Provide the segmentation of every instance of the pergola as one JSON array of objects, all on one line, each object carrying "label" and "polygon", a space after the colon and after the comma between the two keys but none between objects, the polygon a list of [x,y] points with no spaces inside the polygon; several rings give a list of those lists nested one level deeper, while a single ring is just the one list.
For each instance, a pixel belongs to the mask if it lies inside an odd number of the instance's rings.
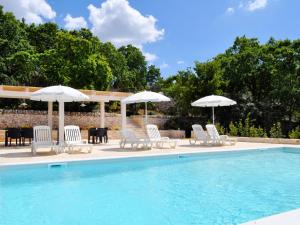
[{"label": "pergola", "polygon": [[[122,103],[121,100],[131,95],[133,93],[119,92],[102,91],[88,90],[79,90],[83,93],[89,96],[89,102],[99,102],[100,106],[100,127],[103,128],[105,127],[105,102],[114,101],[121,101],[121,125],[122,129],[126,127],[126,104]],[[7,98],[26,99],[30,99],[31,93],[36,91],[42,88],[42,87],[19,86],[0,85],[0,98]],[[52,119],[53,107],[53,102],[48,102],[48,124],[51,128],[53,121]]]}]

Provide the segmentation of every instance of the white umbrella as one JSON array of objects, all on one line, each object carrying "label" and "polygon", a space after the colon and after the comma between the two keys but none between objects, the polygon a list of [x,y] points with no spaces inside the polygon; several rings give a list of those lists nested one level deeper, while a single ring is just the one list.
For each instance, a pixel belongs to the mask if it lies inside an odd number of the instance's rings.
[{"label": "white umbrella", "polygon": [[137,103],[141,103],[145,102],[145,115],[146,125],[148,120],[147,111],[147,102],[159,102],[170,101],[170,98],[169,98],[162,94],[154,92],[148,91],[144,91],[137,93],[130,96],[122,100],[122,103],[128,104]]},{"label": "white umbrella", "polygon": [[215,95],[211,95],[199,99],[191,104],[192,106],[201,107],[212,107],[212,111],[213,125],[215,120],[214,115],[214,107],[223,106],[228,106],[237,104],[236,101],[230,99],[222,96]]},{"label": "white umbrella", "polygon": [[60,86],[52,86],[40,89],[41,90],[36,91],[31,94],[31,100],[40,101],[55,102],[55,101],[59,102],[59,142],[61,146],[64,141],[64,102],[83,101],[87,100],[90,98],[88,96],[77,90],[69,87],[58,85]]}]

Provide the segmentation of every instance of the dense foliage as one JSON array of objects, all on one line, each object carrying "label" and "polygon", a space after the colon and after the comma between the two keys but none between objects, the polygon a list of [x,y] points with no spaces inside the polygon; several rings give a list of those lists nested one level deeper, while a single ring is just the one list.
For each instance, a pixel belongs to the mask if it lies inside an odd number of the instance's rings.
[{"label": "dense foliage", "polygon": [[[103,43],[87,29],[82,29],[78,31],[69,31],[59,28],[55,23],[47,23],[39,25],[28,25],[23,21],[19,21],[10,13],[4,13],[0,6],[0,83],[10,85],[46,86],[60,84],[85,89],[110,90],[128,91],[135,92],[146,89],[150,89],[158,92],[162,91],[173,99],[171,107],[162,109],[167,113],[178,117],[174,120],[168,122],[166,126],[176,128],[190,128],[191,124],[197,122],[205,124],[210,118],[211,112],[210,108],[199,108],[191,107],[190,103],[204,96],[214,94],[224,95],[237,101],[237,106],[217,108],[215,113],[218,120],[227,132],[239,135],[266,136],[285,136],[295,137],[299,136],[300,80],[300,40],[275,40],[271,38],[267,43],[262,44],[256,39],[237,37],[232,46],[223,53],[206,62],[195,62],[194,68],[189,68],[165,79],[161,77],[159,68],[152,65],[148,66],[146,61],[140,49],[130,45],[117,48],[109,42]],[[13,104],[8,104],[8,100],[2,101],[2,107],[6,105],[13,106]]]},{"label": "dense foliage", "polygon": [[[249,39],[245,37],[238,37],[232,46],[222,54],[218,55],[210,61],[202,63],[196,61],[194,69],[188,69],[168,78],[164,83],[162,88],[165,93],[175,99],[176,104],[173,110],[180,117],[206,115],[210,115],[207,110],[191,107],[190,103],[201,97],[212,94],[220,94],[236,100],[238,104],[231,107],[223,107],[217,109],[217,118],[227,129],[231,121],[246,124],[247,115],[249,115],[254,126],[267,130],[270,136],[276,136],[273,131],[274,125],[279,123],[285,134],[299,123],[300,95],[300,40],[296,40],[292,41],[288,40],[278,41],[271,39],[265,44],[260,44],[257,39]],[[204,118],[207,121],[209,117]],[[275,127],[279,129],[277,124]]]},{"label": "dense foliage", "polygon": [[78,31],[69,31],[59,28],[55,23],[47,23],[39,25],[28,25],[23,21],[19,21],[10,13],[4,13],[1,6],[0,11],[0,84],[16,85],[45,86],[60,84],[85,89],[131,91],[133,92],[151,87],[160,76],[160,70],[152,65],[148,68],[145,58],[140,49],[130,45],[117,48],[110,43],[103,43],[87,29],[82,29]]}]

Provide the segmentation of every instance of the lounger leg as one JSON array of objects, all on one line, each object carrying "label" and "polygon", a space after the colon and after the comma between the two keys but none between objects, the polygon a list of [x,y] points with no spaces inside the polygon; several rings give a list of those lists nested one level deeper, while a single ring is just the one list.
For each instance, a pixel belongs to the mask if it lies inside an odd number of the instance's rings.
[{"label": "lounger leg", "polygon": [[120,143],[120,146],[123,150],[125,148],[126,142],[127,141],[122,140]]},{"label": "lounger leg", "polygon": [[164,142],[161,142],[161,148],[165,147],[164,146]]},{"label": "lounger leg", "polygon": [[31,149],[33,155],[36,155],[36,147],[33,145]]}]

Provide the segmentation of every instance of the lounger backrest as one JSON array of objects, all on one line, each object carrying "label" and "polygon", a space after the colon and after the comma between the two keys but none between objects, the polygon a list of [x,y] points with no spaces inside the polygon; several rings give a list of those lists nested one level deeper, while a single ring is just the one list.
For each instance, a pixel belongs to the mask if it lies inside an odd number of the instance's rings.
[{"label": "lounger backrest", "polygon": [[34,126],[33,129],[33,142],[34,142],[38,145],[51,145],[52,143],[52,137],[51,130],[49,126]]},{"label": "lounger backrest", "polygon": [[65,142],[68,144],[73,144],[80,143],[82,142],[80,129],[79,126],[69,125],[64,127],[65,138]]},{"label": "lounger backrest", "polygon": [[219,142],[220,140],[220,136],[215,126],[216,125],[210,124],[206,125],[206,128],[209,135],[211,139],[215,142]]},{"label": "lounger backrest", "polygon": [[146,128],[147,134],[149,138],[150,139],[154,140],[157,139],[161,139],[161,136],[157,126],[152,124],[148,124],[147,126],[146,124]]},{"label": "lounger backrest", "polygon": [[122,139],[129,140],[129,141],[133,141],[137,140],[137,138],[133,130],[129,129],[124,129],[122,130],[121,131],[121,135]]},{"label": "lounger backrest", "polygon": [[205,140],[206,138],[206,133],[203,129],[201,125],[197,124],[193,124],[195,125],[192,125],[192,127],[194,134],[195,138],[199,140]]}]

